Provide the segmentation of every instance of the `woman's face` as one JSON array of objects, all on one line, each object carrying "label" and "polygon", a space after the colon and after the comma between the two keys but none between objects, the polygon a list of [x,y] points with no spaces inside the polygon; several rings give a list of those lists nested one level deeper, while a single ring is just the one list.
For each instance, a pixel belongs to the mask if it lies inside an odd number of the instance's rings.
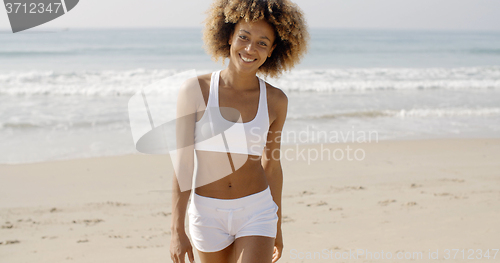
[{"label": "woman's face", "polygon": [[255,22],[246,22],[242,19],[235,27],[234,31],[229,40],[230,48],[230,64],[233,64],[239,71],[245,71],[256,72],[258,69],[266,60],[270,56],[276,45],[274,45],[275,35],[274,30],[270,24],[264,20],[260,20]]}]

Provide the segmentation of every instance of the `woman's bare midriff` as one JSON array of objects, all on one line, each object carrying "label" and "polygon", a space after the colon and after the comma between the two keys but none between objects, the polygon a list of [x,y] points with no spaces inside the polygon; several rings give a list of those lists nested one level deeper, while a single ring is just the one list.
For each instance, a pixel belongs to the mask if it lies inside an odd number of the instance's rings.
[{"label": "woman's bare midriff", "polygon": [[261,164],[261,156],[249,155],[247,161],[237,170],[218,180],[196,188],[195,193],[202,196],[220,199],[233,199],[240,198],[263,191],[268,187],[268,184],[264,170]]},{"label": "woman's bare midriff", "polygon": [[[196,176],[197,181],[201,177],[207,177],[203,173],[208,173],[209,183],[199,183],[195,185],[202,185],[195,188],[195,193],[202,196],[220,199],[233,199],[240,198],[263,191],[268,187],[267,179],[261,163],[261,156],[251,155],[245,156],[245,161],[233,159],[234,165],[233,169],[228,169],[227,164],[227,159],[236,156],[233,154],[223,153],[223,155],[215,153],[209,153],[201,151],[197,151],[198,170]],[[256,93],[252,101],[256,103],[235,102],[233,97],[234,105],[230,104],[226,105],[224,100],[219,99],[219,104],[236,109],[243,114],[250,120],[252,116],[256,116],[258,109],[259,98],[259,93]],[[205,108],[208,103],[211,77],[211,74],[206,74],[198,77],[200,86],[203,96]],[[199,111],[197,115],[197,122],[203,117],[203,111]],[[250,110],[240,107],[240,105],[253,105]],[[231,119],[231,116],[226,116],[224,111],[220,111],[224,119]],[[224,92],[219,91],[219,95],[222,96]],[[220,176],[213,175],[219,173],[223,174]],[[236,164],[240,161],[240,165]]]}]

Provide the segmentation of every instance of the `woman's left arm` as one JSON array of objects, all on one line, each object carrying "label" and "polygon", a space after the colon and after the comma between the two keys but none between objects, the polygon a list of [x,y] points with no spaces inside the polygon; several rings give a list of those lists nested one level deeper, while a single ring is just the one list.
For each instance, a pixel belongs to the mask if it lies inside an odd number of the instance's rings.
[{"label": "woman's left arm", "polygon": [[270,126],[265,149],[262,158],[262,163],[274,202],[279,206],[278,213],[277,234],[275,244],[275,250],[273,254],[273,263],[277,261],[281,257],[283,248],[283,241],[281,228],[282,216],[281,202],[283,182],[283,174],[280,160],[281,156],[281,135],[287,114],[288,98],[281,90],[273,88],[273,91],[269,101],[272,101],[272,108],[274,120]]}]

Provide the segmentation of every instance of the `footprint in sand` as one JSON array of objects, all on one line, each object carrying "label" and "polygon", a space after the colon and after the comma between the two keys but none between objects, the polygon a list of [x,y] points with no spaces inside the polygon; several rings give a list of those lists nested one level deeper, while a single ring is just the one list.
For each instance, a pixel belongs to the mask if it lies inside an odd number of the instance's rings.
[{"label": "footprint in sand", "polygon": [[307,204],[308,207],[313,206],[323,206],[328,204],[327,202],[323,201],[319,201],[319,202],[311,204]]},{"label": "footprint in sand", "polygon": [[386,206],[391,203],[392,203],[397,201],[393,199],[387,199],[389,200],[379,201],[378,203],[379,205]]},{"label": "footprint in sand", "polygon": [[84,205],[89,206],[93,206],[102,207],[106,205],[109,206],[121,207],[124,206],[128,206],[131,204],[118,202],[106,201],[108,202],[91,203],[87,203]]},{"label": "footprint in sand", "polygon": [[150,236],[141,236],[141,238],[148,240],[148,241],[152,239],[157,237],[157,235],[154,235]]},{"label": "footprint in sand", "polygon": [[167,217],[171,215],[171,212],[165,212],[161,211],[163,212],[159,212],[155,214],[152,215],[154,216],[158,215],[162,216]]},{"label": "footprint in sand", "polygon": [[120,235],[109,235],[108,237],[111,238],[120,239],[124,238]]},{"label": "footprint in sand", "polygon": [[434,196],[446,196],[451,198],[449,199],[468,199],[468,196],[464,195],[454,195],[449,193],[443,192],[445,193],[434,193]]},{"label": "footprint in sand", "polygon": [[455,182],[462,183],[466,181],[464,179],[452,178],[444,178],[439,180],[442,181]]},{"label": "footprint in sand", "polygon": [[40,238],[45,239],[55,239],[59,237],[57,236],[49,236],[51,237],[47,236],[43,236]]},{"label": "footprint in sand", "polygon": [[87,219],[83,220],[73,220],[72,223],[77,224],[83,223],[88,226],[91,225],[95,225],[101,222],[104,222],[104,220],[100,219]]},{"label": "footprint in sand", "polygon": [[295,220],[286,215],[285,214],[282,218],[282,221],[283,223],[294,222]]},{"label": "footprint in sand", "polygon": [[7,240],[7,242],[6,240],[4,244],[4,242],[0,242],[0,245],[7,245],[20,243],[20,241],[18,240]]},{"label": "footprint in sand", "polygon": [[307,195],[312,195],[316,193],[309,191],[305,190],[303,191],[299,194],[300,196]]},{"label": "footprint in sand", "polygon": [[105,203],[108,205],[115,206],[128,206],[130,205],[126,203],[114,202],[109,201]]},{"label": "footprint in sand", "polygon": [[349,190],[365,190],[366,188],[362,186],[350,186],[336,187],[330,186],[330,189],[334,191],[335,192],[339,192]]}]

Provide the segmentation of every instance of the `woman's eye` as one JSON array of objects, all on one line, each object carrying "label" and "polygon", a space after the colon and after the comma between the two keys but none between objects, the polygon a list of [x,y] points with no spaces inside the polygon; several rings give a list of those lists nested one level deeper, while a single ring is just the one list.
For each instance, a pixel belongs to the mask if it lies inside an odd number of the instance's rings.
[{"label": "woman's eye", "polygon": [[267,46],[267,44],[263,42],[259,43],[263,46]]},{"label": "woman's eye", "polygon": [[246,40],[246,36],[239,36],[241,39]]}]

